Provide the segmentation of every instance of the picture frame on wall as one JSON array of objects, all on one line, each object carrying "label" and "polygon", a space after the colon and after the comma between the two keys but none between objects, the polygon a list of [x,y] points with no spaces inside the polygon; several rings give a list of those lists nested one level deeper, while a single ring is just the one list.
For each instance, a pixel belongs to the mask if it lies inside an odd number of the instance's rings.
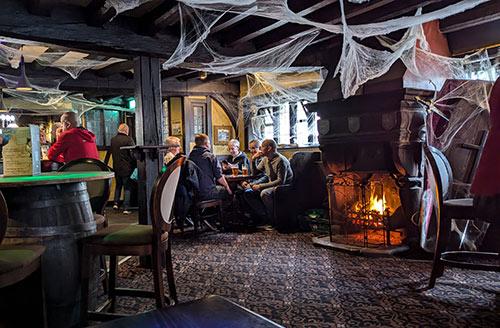
[{"label": "picture frame on wall", "polygon": [[228,142],[233,138],[232,133],[232,127],[230,126],[214,126],[214,144],[217,145],[227,145]]}]

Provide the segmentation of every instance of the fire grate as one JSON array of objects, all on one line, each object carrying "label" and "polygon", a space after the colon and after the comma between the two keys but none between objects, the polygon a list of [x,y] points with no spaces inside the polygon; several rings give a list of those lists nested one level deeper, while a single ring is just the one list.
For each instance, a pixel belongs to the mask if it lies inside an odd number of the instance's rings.
[{"label": "fire grate", "polygon": [[[390,191],[385,190],[384,185],[387,184],[387,179],[383,179],[378,175],[366,174],[361,177],[355,178],[354,175],[338,177],[330,181],[330,192],[338,194],[330,196],[330,200],[335,203],[329,207],[333,210],[330,216],[332,229],[331,230],[331,241],[338,241],[339,237],[344,238],[343,242],[364,247],[389,247],[393,245],[393,241],[400,243],[401,239],[400,232],[392,229],[393,225],[391,223],[397,208],[400,204],[399,197],[392,188],[388,188]],[[398,198],[389,202],[387,198]],[[339,233],[335,234],[336,229]]]}]

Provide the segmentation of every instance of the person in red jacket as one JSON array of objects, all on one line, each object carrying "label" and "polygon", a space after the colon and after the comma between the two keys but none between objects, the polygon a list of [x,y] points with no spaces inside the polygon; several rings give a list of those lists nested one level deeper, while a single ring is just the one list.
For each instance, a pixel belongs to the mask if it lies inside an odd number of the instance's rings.
[{"label": "person in red jacket", "polygon": [[62,160],[66,163],[82,158],[91,158],[99,160],[98,151],[95,142],[95,135],[85,128],[78,126],[78,118],[76,112],[65,112],[60,119],[63,131],[48,151],[48,157],[50,160],[59,162]]}]

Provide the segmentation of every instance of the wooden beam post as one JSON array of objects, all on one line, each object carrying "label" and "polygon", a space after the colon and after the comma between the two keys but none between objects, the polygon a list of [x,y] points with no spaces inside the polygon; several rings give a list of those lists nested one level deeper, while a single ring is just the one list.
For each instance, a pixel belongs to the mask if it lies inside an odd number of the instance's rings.
[{"label": "wooden beam post", "polygon": [[[135,57],[134,64],[135,91],[136,107],[135,114],[136,140],[138,146],[157,146],[161,144],[161,137],[162,129],[161,125],[162,105],[160,70],[160,59],[142,56]],[[150,224],[150,198],[154,183],[159,171],[158,149],[142,149],[140,158],[137,163],[139,176],[138,187],[139,224]]]}]

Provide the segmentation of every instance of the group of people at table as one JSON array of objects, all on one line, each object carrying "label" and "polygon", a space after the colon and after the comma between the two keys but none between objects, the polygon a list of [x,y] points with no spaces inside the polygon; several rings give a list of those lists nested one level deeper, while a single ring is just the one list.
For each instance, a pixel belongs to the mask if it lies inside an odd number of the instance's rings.
[{"label": "group of people at table", "polygon": [[[187,165],[195,166],[198,177],[197,196],[200,200],[219,199],[230,201],[235,193],[242,206],[242,210],[257,223],[273,223],[273,199],[275,187],[291,183],[294,176],[288,159],[277,151],[277,143],[271,139],[250,141],[249,146],[251,156],[250,160],[245,153],[240,150],[240,142],[234,138],[228,142],[229,158],[219,161],[211,149],[210,137],[205,134],[197,134],[195,138],[195,144],[188,156]],[[167,150],[164,160],[166,167],[182,155],[180,139],[172,136],[167,138],[166,142]],[[249,170],[250,175],[237,184],[228,183],[229,176],[234,175],[236,167],[239,174]]]},{"label": "group of people at table", "polygon": [[[229,140],[228,145],[229,157],[225,160],[219,161],[211,149],[210,137],[205,134],[197,134],[194,139],[195,145],[187,157],[186,166],[190,167],[191,181],[196,180],[191,186],[195,185],[195,190],[188,191],[196,194],[196,199],[201,200],[219,199],[230,201],[236,195],[246,213],[262,223],[267,222],[272,223],[273,215],[273,199],[275,187],[291,183],[294,176],[288,159],[277,152],[277,143],[271,139],[249,141],[250,160],[241,149],[239,141],[235,139]],[[48,152],[48,157],[50,161],[66,163],[83,158],[90,158],[99,160],[99,154],[95,143],[96,137],[92,132],[80,126],[77,114],[73,112],[65,112],[60,119],[62,130],[58,135],[56,142],[51,146]],[[117,135],[111,139],[111,150],[113,161],[113,168],[115,172],[116,186],[114,198],[114,209],[119,209],[119,203],[122,190],[124,188],[124,198],[123,207],[125,215],[130,213],[130,180],[135,168],[135,160],[129,151],[121,148],[125,146],[134,146],[134,141],[129,135],[129,127],[125,124],[120,124]],[[166,139],[166,152],[163,170],[181,156],[187,156],[182,152],[181,139],[171,136]],[[249,177],[241,179],[236,183],[228,183],[225,175],[230,175],[235,173]]]}]

